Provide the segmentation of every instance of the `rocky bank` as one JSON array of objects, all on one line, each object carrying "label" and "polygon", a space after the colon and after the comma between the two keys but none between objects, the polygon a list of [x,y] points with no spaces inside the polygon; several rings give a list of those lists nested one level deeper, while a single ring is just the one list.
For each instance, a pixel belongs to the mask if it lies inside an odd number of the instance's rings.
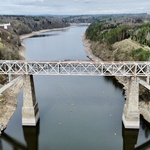
[{"label": "rocky bank", "polygon": [[[150,122],[150,114],[149,112],[150,108],[150,104],[149,100],[148,102],[143,101],[139,101],[139,109],[140,113],[144,118],[146,121]],[[101,59],[93,55],[91,48],[91,45],[90,40],[86,39],[86,36],[84,35],[82,35],[82,39],[84,47],[85,52],[87,53],[87,58],[88,56],[91,60],[96,61],[102,61]],[[128,88],[128,82],[129,82],[127,77],[115,77],[119,83],[123,85],[124,86],[123,89],[125,92],[125,98],[126,96],[126,92]]]},{"label": "rocky bank", "polygon": [[[18,95],[20,92],[22,88],[23,84],[23,76],[22,79],[18,81],[12,86],[6,90],[1,94],[0,95],[0,134],[5,130],[12,116],[16,109],[17,105],[17,99]],[[60,28],[50,29],[42,30],[38,31],[23,35],[20,36],[21,41],[22,40],[41,33],[46,32],[60,30],[64,30],[70,28],[70,26],[68,27]],[[25,49],[25,45],[22,43],[19,50],[19,58],[20,60],[24,60],[26,59],[25,56],[26,51]],[[1,88],[4,85],[0,85]],[[17,77],[18,76],[14,76],[13,78]]]}]

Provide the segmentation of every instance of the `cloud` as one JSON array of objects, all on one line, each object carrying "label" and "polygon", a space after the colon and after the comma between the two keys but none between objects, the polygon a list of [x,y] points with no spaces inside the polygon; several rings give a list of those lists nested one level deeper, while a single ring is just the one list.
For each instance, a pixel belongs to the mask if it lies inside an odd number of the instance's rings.
[{"label": "cloud", "polygon": [[0,0],[0,6],[1,6],[0,10],[1,14],[50,14],[77,14],[75,15],[82,14],[101,14],[122,13],[141,13],[145,12],[150,13],[150,1],[148,0],[121,0],[71,0],[23,0]]},{"label": "cloud", "polygon": [[91,3],[93,1],[89,0],[85,0],[84,3]]}]

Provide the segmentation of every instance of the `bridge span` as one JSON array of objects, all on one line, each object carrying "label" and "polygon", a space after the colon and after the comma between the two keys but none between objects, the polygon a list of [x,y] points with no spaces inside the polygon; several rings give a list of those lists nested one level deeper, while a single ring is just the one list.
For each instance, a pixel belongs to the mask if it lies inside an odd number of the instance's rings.
[{"label": "bridge span", "polygon": [[[39,113],[38,104],[36,100],[35,93],[33,75],[79,75],[102,76],[118,76],[127,77],[129,81],[127,85],[126,98],[126,104],[125,102],[122,118],[125,128],[139,128],[139,117],[140,113],[139,108],[139,84],[149,86],[149,81],[147,79],[148,83],[144,82],[140,82],[140,77],[145,77],[149,79],[150,73],[150,62],[118,62],[96,61],[83,61],[79,60],[73,61],[69,60],[59,61],[40,61],[10,60],[0,60],[0,74],[13,75],[24,75],[24,92],[23,96],[22,121],[22,125],[29,126],[35,126],[39,118]],[[149,116],[149,112],[145,115]]]},{"label": "bridge span", "polygon": [[72,61],[67,60],[63,61],[18,61],[0,60],[0,74],[13,74],[22,75],[26,74],[31,75],[87,75],[106,76],[125,76],[132,77],[130,76],[139,77],[146,77],[150,75],[150,62],[116,62],[96,61],[78,61],[80,60]]}]

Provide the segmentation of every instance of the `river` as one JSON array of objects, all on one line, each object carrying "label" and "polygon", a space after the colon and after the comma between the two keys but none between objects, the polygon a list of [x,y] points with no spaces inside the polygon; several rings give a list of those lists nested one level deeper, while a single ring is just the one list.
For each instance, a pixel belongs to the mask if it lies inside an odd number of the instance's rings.
[{"label": "river", "polygon": [[[140,145],[148,141],[149,141],[150,125],[143,120],[141,120],[141,125],[139,130],[125,130],[122,124],[122,113],[125,100],[121,86],[112,78],[87,76],[34,76],[36,95],[40,111],[40,119],[36,127],[22,127],[21,122],[21,113],[23,97],[22,92],[18,95],[18,105],[16,110],[6,129],[4,134],[0,137],[0,150],[26,149],[31,150],[113,150],[131,150]],[[80,60],[84,60],[88,59],[84,50],[81,36],[86,30],[87,26],[75,26],[68,29],[60,31],[54,31],[43,33],[37,36],[23,40],[26,47],[26,56],[27,60]],[[146,149],[150,149],[149,145]]]}]

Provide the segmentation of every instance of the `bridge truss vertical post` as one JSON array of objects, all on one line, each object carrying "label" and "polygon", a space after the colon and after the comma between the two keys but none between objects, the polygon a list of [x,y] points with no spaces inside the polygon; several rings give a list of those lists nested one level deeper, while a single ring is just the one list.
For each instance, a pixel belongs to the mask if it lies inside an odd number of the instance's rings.
[{"label": "bridge truss vertical post", "polygon": [[31,75],[24,75],[24,85],[23,100],[22,117],[22,125],[25,126],[36,126],[36,124],[39,119],[39,113],[38,104],[36,100],[34,85],[34,83],[33,76]]},{"label": "bridge truss vertical post", "polygon": [[128,88],[126,92],[127,92],[126,95],[126,102],[124,106],[123,114],[122,118],[123,122],[125,128],[129,128],[138,129],[139,127],[139,113],[140,115],[138,106],[139,100],[139,78],[135,77],[130,77],[128,84]]}]

